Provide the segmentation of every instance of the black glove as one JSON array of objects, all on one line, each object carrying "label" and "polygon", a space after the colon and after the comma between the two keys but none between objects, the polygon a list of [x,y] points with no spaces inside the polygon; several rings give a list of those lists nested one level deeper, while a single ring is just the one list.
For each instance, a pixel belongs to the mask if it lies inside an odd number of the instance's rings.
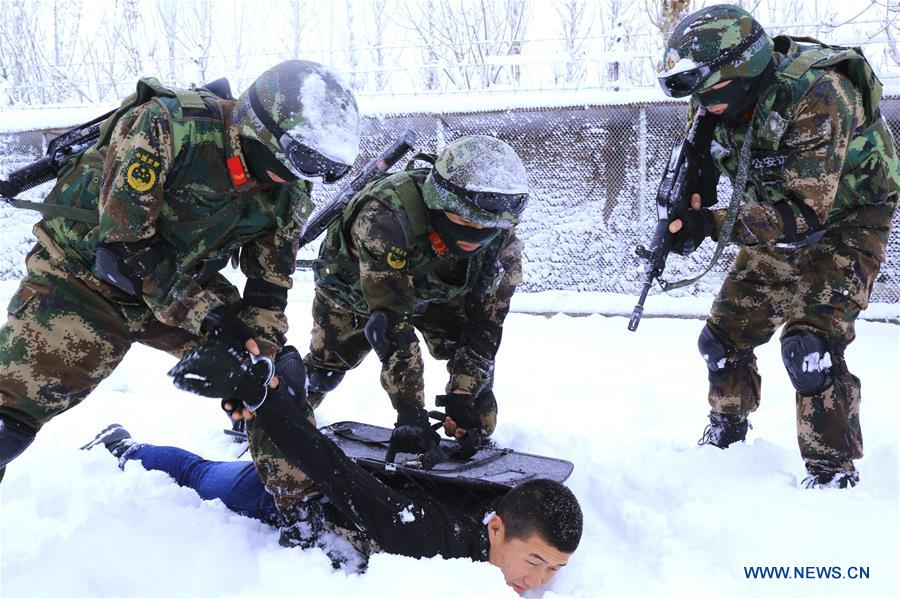
[{"label": "black glove", "polygon": [[231,400],[242,401],[247,408],[254,412],[261,405],[267,396],[268,385],[274,374],[274,364],[268,357],[253,356],[246,350],[237,348],[222,339],[213,337],[189,352],[168,372],[177,388],[204,396]]},{"label": "black glove", "polygon": [[445,413],[455,422],[458,427],[466,430],[466,434],[461,438],[457,439],[460,449],[457,455],[462,458],[468,458],[475,454],[481,444],[481,420],[477,413],[474,403],[474,398],[470,395],[453,393],[449,394],[436,396],[435,405],[445,408]]},{"label": "black glove", "polygon": [[141,297],[143,280],[161,261],[163,256],[161,251],[155,247],[158,242],[154,239],[130,243],[98,243],[95,250],[95,262],[93,271],[99,278],[132,296]]},{"label": "black glove", "polygon": [[424,468],[429,469],[435,464],[445,460],[446,456],[440,446],[440,437],[430,424],[425,410],[420,408],[398,410],[398,419],[392,432],[386,457],[386,462],[393,462],[397,453],[408,453],[421,454],[421,461]]},{"label": "black glove", "polygon": [[718,237],[712,211],[706,208],[702,208],[698,210],[689,210],[681,215],[682,227],[674,236],[672,251],[683,256],[689,255],[699,247],[703,240],[709,237],[716,241]]},{"label": "black glove", "polygon": [[300,407],[308,418],[313,415],[313,411],[308,402],[306,389],[307,383],[306,367],[297,349],[293,346],[289,345],[283,347],[276,357],[274,367],[279,383],[274,392],[285,396],[290,401]]},{"label": "black glove", "polygon": [[234,307],[230,306],[219,306],[207,314],[202,326],[202,330],[209,335],[219,338],[243,350],[246,342],[254,337],[252,330],[238,315]]}]

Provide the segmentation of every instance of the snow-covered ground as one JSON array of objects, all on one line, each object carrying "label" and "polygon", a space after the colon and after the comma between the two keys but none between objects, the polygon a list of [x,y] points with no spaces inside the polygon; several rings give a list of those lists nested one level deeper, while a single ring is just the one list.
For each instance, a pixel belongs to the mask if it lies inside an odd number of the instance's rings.
[{"label": "snow-covered ground", "polygon": [[[759,350],[764,399],[746,443],[725,451],[695,445],[707,416],[705,367],[695,350],[699,320],[646,318],[637,333],[628,333],[625,317],[515,315],[509,317],[499,358],[496,391],[501,406],[497,442],[524,451],[562,457],[577,465],[568,482],[583,504],[586,531],[580,548],[543,596],[765,596],[894,597],[898,596],[898,408],[900,328],[894,324],[858,322],[858,339],[846,352],[852,369],[863,381],[862,423],[867,456],[858,463],[862,484],[851,491],[804,491],[796,486],[804,473],[795,438],[793,392],[780,360],[777,341]],[[122,473],[102,447],[86,453],[76,449],[110,421],[124,423],[140,441],[182,446],[213,459],[232,459],[239,449],[220,432],[226,421],[214,401],[175,391],[165,373],[175,360],[148,348],[136,345],[119,369],[81,405],[49,423],[29,450],[9,467],[0,490],[0,597],[59,597],[514,596],[494,567],[461,560],[420,560],[376,554],[366,575],[335,573],[321,550],[280,549],[276,530],[228,511],[220,502],[206,502],[158,472],[146,472],[133,462]],[[328,398],[318,413],[321,425],[349,418],[389,426],[394,415],[378,383],[378,361],[371,357]],[[289,341],[304,349],[311,324],[308,282],[291,292]],[[841,568],[842,579],[747,579],[745,567]],[[445,380],[444,365],[428,362],[427,393],[438,394]],[[0,283],[0,306],[5,304],[16,283]],[[851,567],[867,568],[868,579],[847,578]],[[656,295],[651,300],[664,314],[670,299]]]}]

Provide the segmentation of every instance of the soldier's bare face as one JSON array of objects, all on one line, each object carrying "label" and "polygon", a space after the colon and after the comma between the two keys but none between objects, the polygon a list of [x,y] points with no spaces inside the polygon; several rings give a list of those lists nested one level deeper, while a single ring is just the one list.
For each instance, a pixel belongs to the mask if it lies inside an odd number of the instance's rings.
[{"label": "soldier's bare face", "polygon": [[489,562],[501,569],[507,584],[520,595],[531,589],[537,588],[549,582],[560,569],[566,565],[571,555],[556,548],[537,534],[533,534],[527,539],[510,538],[506,536],[504,525],[501,518],[495,514],[491,518],[487,525],[489,541]]},{"label": "soldier's bare face", "polygon": [[[444,213],[448,219],[455,224],[477,229],[484,229],[484,226],[465,219],[462,217],[452,212],[444,211]],[[457,244],[463,251],[470,252],[477,250],[481,244],[463,241],[457,241]]]},{"label": "soldier's bare face", "polygon": [[[707,107],[708,112],[718,115],[723,113],[728,107],[728,103],[722,103],[716,104]],[[711,90],[715,90],[723,88],[730,84],[732,80],[729,79],[710,86],[699,92],[701,94]]]}]

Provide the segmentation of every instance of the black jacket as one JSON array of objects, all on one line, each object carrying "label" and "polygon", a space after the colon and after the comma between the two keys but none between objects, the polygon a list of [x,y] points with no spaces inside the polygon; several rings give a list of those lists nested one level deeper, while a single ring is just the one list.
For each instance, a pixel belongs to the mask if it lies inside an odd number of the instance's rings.
[{"label": "black jacket", "polygon": [[304,472],[320,492],[330,499],[333,507],[349,524],[367,535],[388,553],[417,557],[469,558],[476,561],[487,561],[488,543],[484,518],[491,510],[497,495],[468,493],[456,487],[449,489],[442,485],[418,483],[406,477],[379,478],[366,471],[346,456],[337,445],[315,428],[294,402],[273,391],[256,413],[260,423],[285,456]]}]

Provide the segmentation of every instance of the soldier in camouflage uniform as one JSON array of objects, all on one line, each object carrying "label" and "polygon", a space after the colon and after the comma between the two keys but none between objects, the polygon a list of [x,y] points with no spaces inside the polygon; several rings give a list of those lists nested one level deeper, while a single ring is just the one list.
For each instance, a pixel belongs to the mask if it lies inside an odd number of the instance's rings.
[{"label": "soldier in camouflage uniform", "polygon": [[[771,38],[747,12],[733,5],[710,6],[685,18],[671,35],[659,78],[663,89],[673,97],[691,96],[691,118],[716,118],[710,155],[716,169],[735,181],[741,167],[740,152],[746,139],[749,144],[747,184],[730,239],[742,247],[712,307],[711,314],[699,338],[699,348],[709,368],[711,420],[700,442],[724,448],[746,437],[748,415],[760,405],[760,381],[753,349],[769,340],[780,325],[783,362],[795,389],[798,442],[808,472],[803,487],[848,487],[859,481],[853,462],[864,454],[859,420],[860,380],[848,370],[843,351],[855,338],[854,323],[867,302],[884,255],[900,184],[900,169],[892,136],[878,110],[881,87],[864,58],[856,50],[827,46],[809,39]],[[715,195],[714,184],[694,194],[691,211],[669,225],[678,251],[689,254],[706,237],[717,238],[728,210],[706,208]]]},{"label": "soldier in camouflage uniform", "polygon": [[[46,422],[82,401],[119,364],[134,341],[177,355],[213,336],[271,359],[284,344],[287,327],[284,310],[295,266],[299,230],[312,209],[309,180],[335,180],[348,171],[358,151],[358,112],[352,92],[321,64],[288,60],[263,73],[238,100],[219,98],[205,90],[170,90],[152,78],[139,81],[137,90],[105,124],[97,144],[67,163],[41,209],[46,215],[33,229],[39,241],[27,258],[28,273],[10,302],[8,322],[0,330],[0,469],[23,452]],[[242,294],[219,273],[231,257],[237,259],[248,280]]]},{"label": "soldier in camouflage uniform", "polygon": [[[434,168],[406,169],[371,184],[352,199],[340,218],[328,230],[314,267],[316,284],[310,352],[305,358],[310,406],[316,408],[347,372],[359,365],[372,348],[382,363],[381,382],[398,414],[391,446],[398,451],[427,452],[439,443],[425,412],[423,357],[414,330],[419,329],[432,356],[447,361],[449,376],[445,394],[437,397],[436,404],[446,409],[445,431],[460,440],[463,451],[472,451],[496,426],[497,405],[493,393],[494,363],[511,297],[522,278],[521,262],[522,244],[515,235],[515,227],[528,199],[525,168],[510,146],[492,137],[469,135],[453,142],[438,156]],[[285,460],[271,442],[272,461],[255,460],[262,477],[281,510],[293,509],[307,494],[304,474]],[[251,426],[250,436],[265,437],[261,427]]]}]

